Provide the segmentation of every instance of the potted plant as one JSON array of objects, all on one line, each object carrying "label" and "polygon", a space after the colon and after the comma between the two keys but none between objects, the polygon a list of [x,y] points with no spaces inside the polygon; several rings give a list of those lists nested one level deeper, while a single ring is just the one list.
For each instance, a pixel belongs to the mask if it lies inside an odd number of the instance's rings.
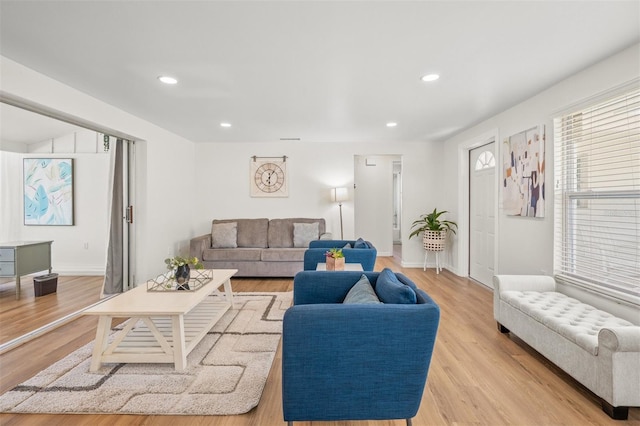
[{"label": "potted plant", "polygon": [[412,231],[409,236],[409,239],[424,232],[423,239],[423,245],[426,251],[444,251],[446,235],[449,230],[454,234],[456,233],[457,225],[455,222],[446,220],[439,218],[448,211],[438,211],[434,208],[433,212],[421,215],[419,219],[413,222],[411,226]]},{"label": "potted plant", "polygon": [[188,283],[190,275],[190,266],[192,266],[196,269],[203,269],[203,265],[197,257],[186,257],[177,256],[165,259],[165,264],[167,265],[167,269],[174,271],[173,277],[177,283],[177,290],[189,290],[189,286]]},{"label": "potted plant", "polygon": [[345,266],[345,259],[343,254],[342,249],[336,248],[332,248],[325,252],[326,262],[326,270],[344,270]]}]

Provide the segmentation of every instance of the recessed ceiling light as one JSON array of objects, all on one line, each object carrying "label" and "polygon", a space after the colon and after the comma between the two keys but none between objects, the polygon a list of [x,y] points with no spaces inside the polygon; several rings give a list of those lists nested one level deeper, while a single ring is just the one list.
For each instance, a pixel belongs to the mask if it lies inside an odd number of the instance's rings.
[{"label": "recessed ceiling light", "polygon": [[421,77],[421,80],[427,82],[431,82],[439,79],[439,75],[437,74],[428,74]]},{"label": "recessed ceiling light", "polygon": [[171,84],[169,85],[177,84],[178,80],[174,78],[169,76],[159,76],[158,79],[162,82],[166,84]]},{"label": "recessed ceiling light", "polygon": [[223,122],[219,124],[221,125],[219,126],[227,128],[231,127],[231,124],[226,122]]},{"label": "recessed ceiling light", "polygon": [[397,125],[397,123],[395,122],[389,122],[385,125],[388,127],[396,127]]}]

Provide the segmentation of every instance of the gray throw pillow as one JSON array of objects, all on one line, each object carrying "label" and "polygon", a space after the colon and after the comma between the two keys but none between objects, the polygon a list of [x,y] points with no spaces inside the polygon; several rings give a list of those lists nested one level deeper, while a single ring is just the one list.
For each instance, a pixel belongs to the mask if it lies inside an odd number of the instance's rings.
[{"label": "gray throw pillow", "polygon": [[374,290],[367,277],[363,274],[360,279],[350,290],[342,303],[346,304],[380,304],[382,303],[377,296]]},{"label": "gray throw pillow", "polygon": [[319,239],[319,222],[314,222],[312,223],[293,223],[293,243],[294,247],[301,248],[309,246],[310,241]]},{"label": "gray throw pillow", "polygon": [[212,248],[237,248],[237,222],[230,222],[226,223],[214,223],[212,226]]}]

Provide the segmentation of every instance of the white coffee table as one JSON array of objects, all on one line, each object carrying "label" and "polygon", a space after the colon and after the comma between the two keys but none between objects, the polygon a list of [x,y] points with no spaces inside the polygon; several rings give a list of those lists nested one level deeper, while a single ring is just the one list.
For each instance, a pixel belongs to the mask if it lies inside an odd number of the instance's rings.
[{"label": "white coffee table", "polygon": [[[212,270],[212,280],[196,291],[147,291],[146,283],[109,299],[84,311],[83,314],[99,316],[90,371],[97,371],[103,362],[120,363],[173,363],[177,371],[185,370],[187,356],[220,318],[234,305],[230,278],[237,272],[236,268],[228,270]],[[113,318],[131,318],[110,344],[108,341]],[[224,295],[217,290],[224,285]],[[138,326],[134,328],[141,320],[145,325]]]},{"label": "white coffee table", "polygon": [[[345,267],[344,270],[347,271],[363,271],[362,265],[359,263],[345,263]],[[326,271],[326,263],[317,263],[316,271]]]}]

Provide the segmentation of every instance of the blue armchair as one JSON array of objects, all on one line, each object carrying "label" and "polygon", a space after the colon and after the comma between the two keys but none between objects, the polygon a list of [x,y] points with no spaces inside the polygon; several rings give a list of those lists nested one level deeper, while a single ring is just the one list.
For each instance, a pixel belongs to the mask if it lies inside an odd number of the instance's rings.
[{"label": "blue armchair", "polygon": [[[406,419],[408,426],[419,409],[435,342],[440,314],[439,306],[422,290],[416,288],[417,304],[342,304],[344,298],[363,273],[350,271],[302,271],[294,277],[294,305],[285,312],[283,327],[282,391],[284,420],[291,426],[294,421],[316,421]],[[380,272],[364,272],[374,288]],[[397,279],[404,284],[414,284],[405,276],[396,272]]]},{"label": "blue armchair", "polygon": [[355,248],[356,240],[312,240],[304,255],[304,271],[316,270],[317,264],[325,262],[325,252],[331,248],[342,248],[348,243],[353,248],[343,248],[346,263],[360,263],[365,271],[373,271],[375,264],[377,253],[376,248],[369,242],[365,242],[366,247],[361,247]]}]

